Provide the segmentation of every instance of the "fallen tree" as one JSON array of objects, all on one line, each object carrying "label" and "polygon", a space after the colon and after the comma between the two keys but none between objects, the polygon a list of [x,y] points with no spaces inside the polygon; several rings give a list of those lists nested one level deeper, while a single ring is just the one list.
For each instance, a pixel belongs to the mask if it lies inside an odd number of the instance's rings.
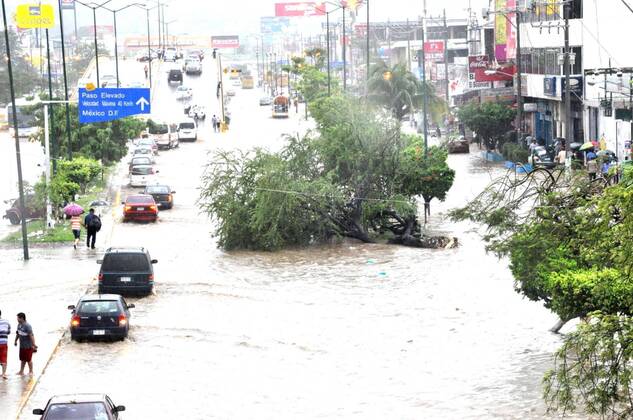
[{"label": "fallen tree", "polygon": [[248,152],[216,151],[203,177],[200,206],[217,224],[218,245],[226,249],[254,249],[273,250],[285,247],[325,242],[334,237],[349,237],[368,243],[379,241],[410,246],[435,248],[458,245],[454,238],[431,238],[425,235],[418,219],[418,196],[427,204],[434,198],[443,199],[453,182],[454,173],[446,163],[446,152],[438,148],[431,148],[428,156],[424,156],[420,137],[401,135],[400,123],[384,112],[378,113],[369,105],[360,100],[341,97],[320,99],[311,107],[319,133],[287,137],[287,144],[280,152],[274,153],[259,149]]}]

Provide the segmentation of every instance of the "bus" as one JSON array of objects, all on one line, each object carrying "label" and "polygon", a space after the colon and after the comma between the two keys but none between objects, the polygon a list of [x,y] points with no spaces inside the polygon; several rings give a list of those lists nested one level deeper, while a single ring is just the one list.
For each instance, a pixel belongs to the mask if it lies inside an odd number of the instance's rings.
[{"label": "bus", "polygon": [[278,96],[273,99],[272,110],[272,118],[289,118],[289,106],[290,102],[288,97],[281,95]]},{"label": "bus", "polygon": [[244,75],[246,76],[242,76],[241,81],[242,85],[242,89],[253,89],[254,87],[254,80],[253,76],[249,75]]},{"label": "bus", "polygon": [[[28,138],[37,134],[39,128],[35,114],[36,106],[40,102],[34,100],[30,101],[23,99],[17,99],[16,102],[18,126],[18,133],[20,138]],[[11,104],[8,104],[5,109],[10,136],[14,136],[15,131],[13,124],[13,109]]]}]

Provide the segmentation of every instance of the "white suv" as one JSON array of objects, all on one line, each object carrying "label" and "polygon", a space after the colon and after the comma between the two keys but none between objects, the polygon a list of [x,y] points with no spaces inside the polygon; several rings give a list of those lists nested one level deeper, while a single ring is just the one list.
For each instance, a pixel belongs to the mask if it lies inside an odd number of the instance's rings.
[{"label": "white suv", "polygon": [[193,141],[197,141],[197,124],[192,118],[188,118],[179,123],[177,131],[178,133],[178,140],[181,141],[188,140]]},{"label": "white suv", "polygon": [[148,128],[149,136],[154,139],[159,149],[171,149],[179,146],[179,142],[177,134],[175,132],[175,124],[169,124],[165,122],[157,120],[152,120]]}]

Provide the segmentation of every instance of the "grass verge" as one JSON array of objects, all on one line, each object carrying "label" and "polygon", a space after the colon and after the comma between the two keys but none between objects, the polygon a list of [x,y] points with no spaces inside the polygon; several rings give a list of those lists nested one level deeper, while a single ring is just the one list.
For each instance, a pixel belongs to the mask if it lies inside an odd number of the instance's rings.
[{"label": "grass verge", "polygon": [[[30,243],[55,243],[72,242],[74,238],[70,226],[70,220],[56,221],[56,225],[52,228],[46,229],[46,220],[32,220],[27,222],[27,236]],[[107,189],[109,176],[117,166],[113,165],[105,168],[103,176],[103,180],[100,175],[82,196],[77,198],[76,203],[83,207],[87,212],[91,202],[103,198],[102,196]],[[0,240],[0,242],[12,244],[19,243],[23,240],[21,230],[17,230]]]}]

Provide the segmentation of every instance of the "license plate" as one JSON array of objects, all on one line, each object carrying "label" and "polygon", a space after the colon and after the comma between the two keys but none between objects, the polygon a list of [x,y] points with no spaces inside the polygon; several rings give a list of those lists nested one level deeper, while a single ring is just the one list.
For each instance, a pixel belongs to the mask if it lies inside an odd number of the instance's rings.
[{"label": "license plate", "polygon": [[105,330],[94,330],[93,329],[92,334],[96,336],[101,336],[105,335]]},{"label": "license plate", "polygon": [[121,277],[120,280],[122,282],[131,282],[131,277]]},{"label": "license plate", "polygon": [[139,211],[143,211],[146,209],[143,207],[137,207],[137,210]]}]

